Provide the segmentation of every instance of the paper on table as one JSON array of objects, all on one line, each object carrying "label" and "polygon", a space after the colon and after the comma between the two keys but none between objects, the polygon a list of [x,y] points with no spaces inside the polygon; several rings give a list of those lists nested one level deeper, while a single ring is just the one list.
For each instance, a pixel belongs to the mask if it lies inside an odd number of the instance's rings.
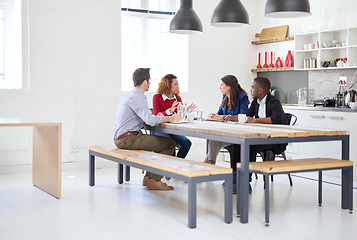
[{"label": "paper on table", "polygon": [[170,124],[178,124],[187,123],[191,123],[187,120],[181,120],[178,122],[170,122]]}]

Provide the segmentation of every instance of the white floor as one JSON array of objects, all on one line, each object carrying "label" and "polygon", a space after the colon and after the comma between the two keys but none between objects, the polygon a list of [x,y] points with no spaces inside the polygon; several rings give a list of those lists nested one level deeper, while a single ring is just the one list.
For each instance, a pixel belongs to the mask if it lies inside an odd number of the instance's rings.
[{"label": "white floor", "polygon": [[[224,199],[221,182],[204,183],[198,185],[198,196],[197,229],[191,229],[187,228],[187,184],[173,179],[168,182],[176,188],[173,192],[166,192],[149,191],[141,185],[142,175],[140,170],[132,169],[131,181],[120,185],[116,183],[116,168],[105,168],[96,170],[96,184],[93,188],[88,185],[88,170],[71,170],[63,171],[62,178],[62,198],[58,200],[31,185],[31,173],[0,174],[0,240],[15,239],[35,239],[39,240],[46,239],[195,239],[275,239],[357,239],[357,213],[351,214],[346,210],[340,209],[340,187],[332,184],[323,184],[323,207],[317,207],[317,182],[298,177],[293,177],[294,187],[289,187],[287,176],[283,175],[276,176],[271,186],[271,203],[270,226],[264,227],[264,201],[263,182],[261,177],[257,180],[252,180],[253,193],[250,197],[249,224],[241,224],[235,213],[232,224],[227,224],[223,222]],[[335,177],[326,177],[328,181],[340,181]],[[355,198],[354,203],[355,207],[357,197],[355,188],[354,193]],[[234,196],[234,214],[236,208]]]}]

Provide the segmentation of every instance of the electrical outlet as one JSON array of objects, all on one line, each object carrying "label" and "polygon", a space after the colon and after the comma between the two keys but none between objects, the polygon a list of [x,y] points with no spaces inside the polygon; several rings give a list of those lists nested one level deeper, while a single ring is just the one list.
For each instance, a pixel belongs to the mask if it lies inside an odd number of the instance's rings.
[{"label": "electrical outlet", "polygon": [[347,76],[340,76],[339,79],[341,83],[347,84]]},{"label": "electrical outlet", "polygon": [[71,141],[69,148],[69,150],[71,153],[75,153],[80,151],[80,147],[78,142],[76,141]]}]

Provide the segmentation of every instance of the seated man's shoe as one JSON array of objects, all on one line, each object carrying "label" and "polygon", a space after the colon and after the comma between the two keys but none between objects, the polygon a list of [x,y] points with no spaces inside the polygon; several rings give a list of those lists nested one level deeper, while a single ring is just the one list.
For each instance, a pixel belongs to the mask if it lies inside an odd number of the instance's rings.
[{"label": "seated man's shoe", "polygon": [[252,194],[252,188],[250,182],[249,185],[249,194]]},{"label": "seated man's shoe", "polygon": [[216,162],[213,160],[209,160],[209,164],[215,165]]},{"label": "seated man's shoe", "polygon": [[233,184],[233,194],[237,194],[237,185],[235,184]]},{"label": "seated man's shoe", "polygon": [[166,191],[175,189],[171,186],[168,186],[167,184],[160,181],[159,182],[154,180],[155,179],[148,179],[147,183],[146,184],[147,189],[152,190],[161,190]]},{"label": "seated man's shoe", "polygon": [[149,178],[150,177],[144,176],[142,184],[142,186],[146,186],[147,184],[147,180],[148,182]]}]

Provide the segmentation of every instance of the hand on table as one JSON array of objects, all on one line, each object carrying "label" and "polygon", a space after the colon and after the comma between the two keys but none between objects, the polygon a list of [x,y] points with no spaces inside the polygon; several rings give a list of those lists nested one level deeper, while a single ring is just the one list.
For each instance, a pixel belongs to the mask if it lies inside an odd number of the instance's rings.
[{"label": "hand on table", "polygon": [[230,121],[230,117],[232,116],[229,115],[223,115],[220,117],[220,121],[225,123],[229,121]]},{"label": "hand on table", "polygon": [[222,115],[213,114],[215,113],[211,113],[208,115],[208,119],[215,120],[220,120],[221,116]]},{"label": "hand on table", "polygon": [[181,114],[176,114],[172,116],[172,121],[173,123],[178,122],[179,122],[181,118]]},{"label": "hand on table", "polygon": [[256,121],[256,119],[248,116],[246,122],[247,123],[255,123]]}]

